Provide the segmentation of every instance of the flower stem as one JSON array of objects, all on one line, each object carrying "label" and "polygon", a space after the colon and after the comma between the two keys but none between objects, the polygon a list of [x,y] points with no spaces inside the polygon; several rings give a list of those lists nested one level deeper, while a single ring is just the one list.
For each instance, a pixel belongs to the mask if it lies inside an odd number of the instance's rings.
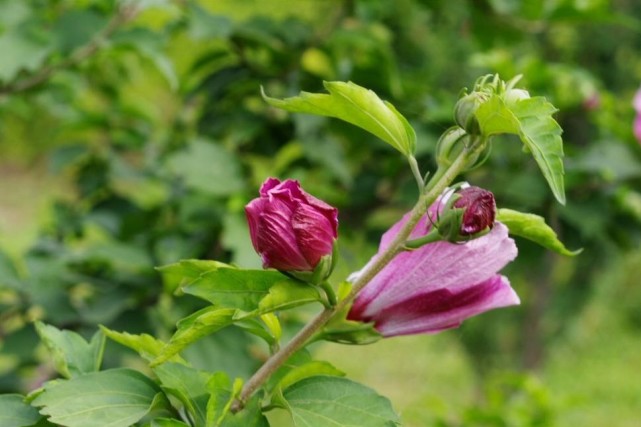
[{"label": "flower stem", "polygon": [[426,212],[428,208],[459,174],[465,170],[468,165],[468,159],[476,154],[485,144],[485,140],[481,140],[477,143],[465,149],[448,168],[432,177],[427,186],[428,191],[422,194],[411,212],[411,216],[390,245],[366,267],[352,284],[352,288],[349,294],[332,307],[327,307],[302,328],[289,342],[267,360],[245,384],[237,399],[232,406],[233,413],[241,410],[248,399],[290,356],[305,345],[315,332],[322,328],[334,315],[344,309],[369,282],[399,253],[405,250],[405,244],[410,234],[420,219]]},{"label": "flower stem", "polygon": [[425,191],[425,182],[419,168],[416,158],[411,154],[408,158],[409,165],[413,175],[417,183],[419,191],[419,194],[423,194]]}]

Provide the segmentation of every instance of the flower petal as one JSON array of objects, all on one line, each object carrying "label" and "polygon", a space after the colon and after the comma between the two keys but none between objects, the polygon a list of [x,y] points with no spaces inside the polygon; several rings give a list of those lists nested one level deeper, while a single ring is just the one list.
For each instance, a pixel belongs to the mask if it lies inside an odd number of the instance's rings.
[{"label": "flower petal", "polygon": [[311,206],[302,204],[295,211],[292,216],[292,226],[299,248],[309,265],[316,266],[322,256],[332,253],[335,236],[335,229],[326,216],[325,216],[315,208]]},{"label": "flower petal", "polygon": [[391,336],[424,333],[434,333],[459,326],[463,320],[492,309],[519,304],[519,298],[511,287],[507,278],[500,275],[495,275],[489,279],[479,284],[465,288],[453,290],[449,289],[439,289],[415,296],[388,307],[376,315],[376,329],[384,336]]},{"label": "flower petal", "polygon": [[[497,222],[495,227],[486,235],[462,244],[455,244],[447,242],[437,242],[426,245],[416,250],[399,254],[360,292],[352,309],[364,317],[372,316],[386,307],[428,292],[443,289],[454,291],[487,280],[517,256],[517,249],[513,240],[508,237],[507,226]],[[425,226],[423,221],[416,226]]]},{"label": "flower petal", "polygon": [[291,223],[293,212],[287,203],[283,202],[278,199],[274,199],[270,203],[266,203],[263,210],[260,215],[258,223],[257,240],[257,251],[261,255],[265,268],[270,267],[282,270],[298,270],[302,271],[311,270],[310,266],[299,249],[295,235]]}]

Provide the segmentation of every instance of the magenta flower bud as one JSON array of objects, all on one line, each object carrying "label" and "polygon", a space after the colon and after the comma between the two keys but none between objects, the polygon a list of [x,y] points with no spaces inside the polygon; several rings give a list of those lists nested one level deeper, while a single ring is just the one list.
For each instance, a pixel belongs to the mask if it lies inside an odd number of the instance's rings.
[{"label": "magenta flower bud", "polygon": [[268,178],[260,188],[260,197],[253,200],[245,207],[253,246],[262,258],[264,268],[272,268],[284,271],[313,271],[324,256],[331,256],[334,243],[337,237],[338,213],[337,209],[306,193],[295,180],[286,180],[282,182],[275,178]]},{"label": "magenta flower bud", "polygon": [[460,226],[460,234],[464,236],[470,236],[491,229],[494,225],[496,213],[496,205],[493,193],[479,187],[472,186],[463,189],[457,193],[460,197],[454,202],[454,208],[460,208],[464,209],[462,220]]}]

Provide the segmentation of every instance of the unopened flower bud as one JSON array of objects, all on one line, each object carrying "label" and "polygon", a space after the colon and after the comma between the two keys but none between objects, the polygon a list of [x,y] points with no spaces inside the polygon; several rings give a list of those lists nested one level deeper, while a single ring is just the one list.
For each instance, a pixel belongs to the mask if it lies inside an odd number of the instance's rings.
[{"label": "unopened flower bud", "polygon": [[522,100],[531,98],[528,91],[521,89],[514,89],[514,88],[506,91],[504,95],[504,100],[505,104],[509,107],[513,107],[517,103]]},{"label": "unopened flower bud", "polygon": [[473,92],[460,98],[454,108],[454,116],[456,123],[468,133],[473,135],[477,135],[481,133],[481,129],[475,114],[479,107],[487,98],[486,94],[479,92]]},{"label": "unopened flower bud", "polygon": [[[496,207],[493,193],[478,187],[466,187],[451,195],[446,195],[437,210],[435,225],[435,231],[441,239],[451,242],[459,242],[482,236],[493,228],[496,214]],[[430,214],[430,218],[434,218],[434,214]]]},{"label": "unopened flower bud", "polygon": [[496,213],[496,205],[493,193],[479,187],[472,186],[463,189],[458,193],[459,197],[454,203],[453,207],[464,209],[459,231],[461,235],[466,236],[474,235],[491,229],[494,225]]},{"label": "unopened flower bud", "polygon": [[245,209],[249,225],[252,244],[262,259],[264,268],[273,268],[287,272],[313,272],[319,267],[323,275],[329,274],[334,244],[337,237],[338,213],[337,209],[303,191],[298,182],[293,180],[280,181],[274,178],[269,178],[263,184],[260,190],[260,196],[249,203]]},{"label": "unopened flower bud", "polygon": [[436,148],[436,159],[439,167],[449,167],[460,154],[469,139],[469,136],[463,128],[457,126],[454,126],[445,131],[438,140]]}]

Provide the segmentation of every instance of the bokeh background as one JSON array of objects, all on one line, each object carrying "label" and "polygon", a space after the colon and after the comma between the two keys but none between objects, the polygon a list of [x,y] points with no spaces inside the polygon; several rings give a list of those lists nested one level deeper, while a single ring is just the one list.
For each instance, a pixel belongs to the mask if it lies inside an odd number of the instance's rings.
[{"label": "bokeh background", "polygon": [[[270,0],[144,0],[125,2],[90,0],[0,0],[0,392],[27,392],[54,374],[50,358],[39,343],[31,322],[36,319],[91,335],[101,323],[113,329],[169,336],[176,321],[199,303],[167,293],[154,267],[186,258],[218,259],[248,267],[260,266],[248,238],[243,209],[266,176],[298,178],[306,190],[340,208],[340,279],[361,266],[374,253],[380,234],[412,205],[416,186],[404,160],[385,144],[353,126],[330,119],[285,113],[269,107],[261,100],[260,87],[273,96],[292,96],[302,90],[322,92],[322,80],[352,80],[392,102],[410,121],[418,133],[418,158],[423,170],[432,170],[435,141],[452,123],[452,108],[463,87],[471,87],[478,76],[497,72],[506,80],[523,73],[521,86],[548,98],[559,110],[556,117],[565,132],[567,206],[557,205],[534,164],[514,138],[496,139],[490,161],[464,178],[495,193],[499,206],[542,214],[570,249],[583,248],[581,256],[566,259],[519,239],[520,256],[506,271],[523,302],[521,306],[489,313],[467,321],[462,328],[437,335],[395,338],[365,347],[317,346],[316,352],[356,379],[389,396],[407,426],[538,426],[629,427],[641,425],[641,149],[632,132],[632,99],[641,82],[641,3],[635,0]],[[188,348],[187,355],[195,365],[224,369],[245,377],[255,369],[262,350],[240,332],[232,328]],[[141,364],[132,354],[110,342],[105,362],[108,366]]]}]

